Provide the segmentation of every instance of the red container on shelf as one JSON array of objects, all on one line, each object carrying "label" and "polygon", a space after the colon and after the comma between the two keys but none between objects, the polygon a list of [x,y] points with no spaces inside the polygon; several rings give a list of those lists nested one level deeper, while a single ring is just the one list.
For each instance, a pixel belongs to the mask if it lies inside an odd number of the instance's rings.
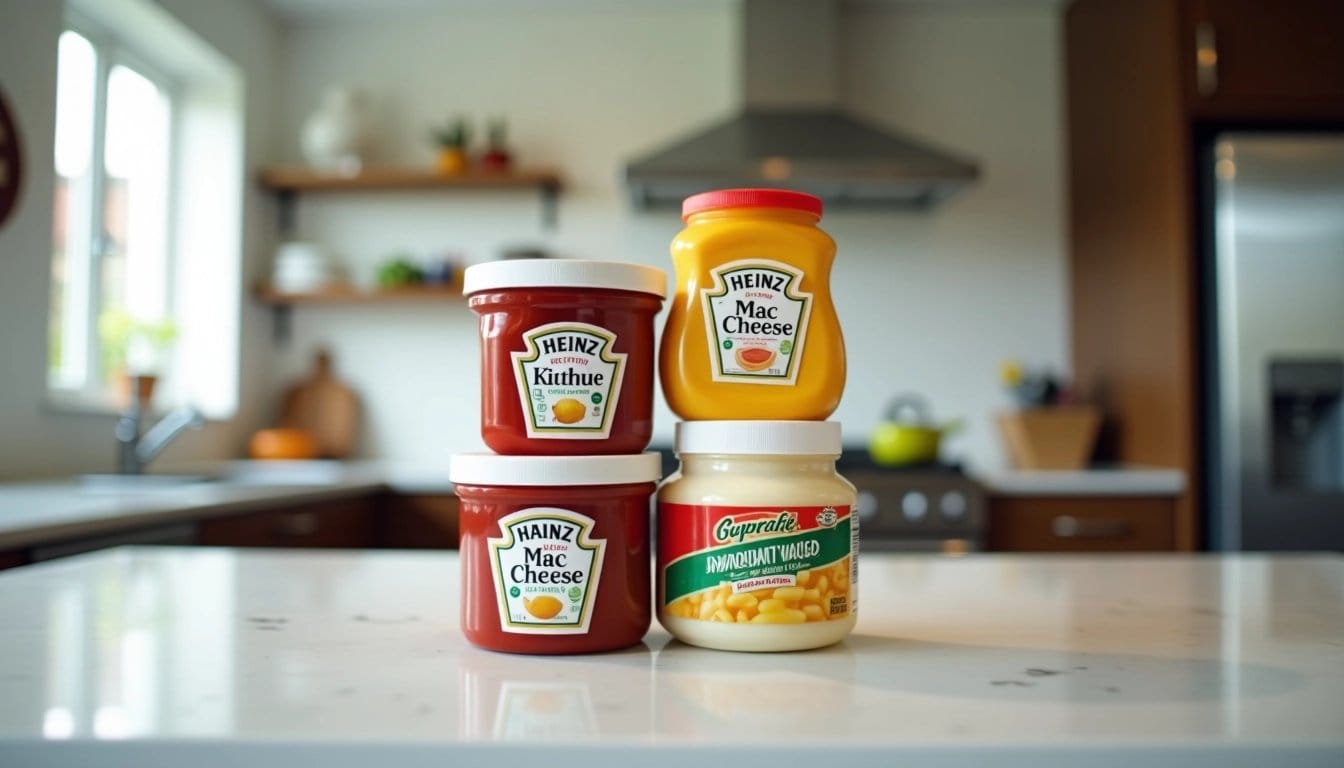
[{"label": "red container on shelf", "polygon": [[468,641],[487,650],[533,654],[569,654],[614,650],[639,643],[651,622],[649,522],[650,502],[660,475],[660,457],[655,453],[614,456],[503,456],[475,453],[454,455],[449,474],[460,502],[461,628]]},{"label": "red container on shelf", "polygon": [[666,294],[666,273],[654,267],[618,262],[546,259],[497,261],[473,266],[465,270],[463,292],[479,318],[482,378],[481,434],[486,445],[500,454],[558,455],[633,454],[645,450],[652,436],[653,374],[656,353],[653,322]]}]

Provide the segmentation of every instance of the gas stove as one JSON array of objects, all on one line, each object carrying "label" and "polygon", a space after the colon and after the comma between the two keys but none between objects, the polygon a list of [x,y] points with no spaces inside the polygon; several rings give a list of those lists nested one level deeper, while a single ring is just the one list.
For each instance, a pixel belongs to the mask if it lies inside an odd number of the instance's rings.
[{"label": "gas stove", "polygon": [[987,535],[987,503],[985,490],[955,463],[938,463],[889,468],[874,465],[865,449],[846,449],[837,462],[837,470],[857,487],[862,547],[870,551],[913,551],[957,554],[984,549]]}]

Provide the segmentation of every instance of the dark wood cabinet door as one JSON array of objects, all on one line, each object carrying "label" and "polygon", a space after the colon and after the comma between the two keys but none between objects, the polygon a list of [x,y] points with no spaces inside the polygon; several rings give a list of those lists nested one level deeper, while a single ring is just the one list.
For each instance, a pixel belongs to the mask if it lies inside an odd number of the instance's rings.
[{"label": "dark wood cabinet door", "polygon": [[458,545],[459,500],[453,494],[417,494],[413,495],[387,494],[380,501],[378,520],[378,546],[390,548],[421,549],[456,549]]},{"label": "dark wood cabinet door", "polygon": [[1193,77],[1196,115],[1234,119],[1302,119],[1344,117],[1344,3],[1339,0],[1189,0],[1188,72]]},{"label": "dark wood cabinet door", "polygon": [[269,511],[202,521],[199,527],[199,543],[208,546],[265,547],[364,548],[375,544],[374,498],[370,497],[303,504]]},{"label": "dark wood cabinet door", "polygon": [[1175,549],[1174,523],[1175,499],[1163,497],[995,497],[990,500],[989,547],[994,551],[1046,552],[1093,551],[1166,551]]}]

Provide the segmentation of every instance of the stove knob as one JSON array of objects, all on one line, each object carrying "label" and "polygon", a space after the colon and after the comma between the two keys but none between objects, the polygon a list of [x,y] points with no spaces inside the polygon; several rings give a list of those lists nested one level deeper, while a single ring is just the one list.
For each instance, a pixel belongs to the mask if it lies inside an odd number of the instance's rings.
[{"label": "stove knob", "polygon": [[868,522],[873,520],[877,515],[879,511],[878,499],[873,493],[866,491],[859,491],[857,498],[857,511],[861,522]]},{"label": "stove knob", "polygon": [[917,491],[910,491],[903,495],[901,502],[902,513],[908,521],[916,523],[922,520],[928,512],[928,499],[924,493]]},{"label": "stove knob", "polygon": [[942,515],[946,518],[955,520],[960,518],[967,512],[967,500],[964,494],[958,491],[951,491],[940,497],[939,506]]}]

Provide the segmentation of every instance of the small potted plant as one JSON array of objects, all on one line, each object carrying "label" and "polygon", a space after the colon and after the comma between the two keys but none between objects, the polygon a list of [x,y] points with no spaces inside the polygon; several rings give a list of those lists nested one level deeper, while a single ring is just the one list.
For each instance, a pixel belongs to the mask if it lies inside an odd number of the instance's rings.
[{"label": "small potted plant", "polygon": [[470,138],[470,128],[465,118],[458,117],[433,132],[434,138],[438,147],[437,166],[440,173],[450,175],[463,173],[467,168],[467,148]]},{"label": "small potted plant", "polygon": [[487,121],[487,149],[480,159],[481,168],[486,171],[507,171],[511,166],[512,158],[507,146],[507,122],[502,116]]},{"label": "small potted plant", "polygon": [[[133,399],[146,403],[152,396],[154,387],[167,361],[168,353],[177,334],[177,325],[171,320],[146,321],[135,318],[123,309],[108,309],[99,316],[98,326],[103,378],[111,383],[119,403],[126,407]],[[132,392],[132,380],[139,380],[139,392]]]}]

